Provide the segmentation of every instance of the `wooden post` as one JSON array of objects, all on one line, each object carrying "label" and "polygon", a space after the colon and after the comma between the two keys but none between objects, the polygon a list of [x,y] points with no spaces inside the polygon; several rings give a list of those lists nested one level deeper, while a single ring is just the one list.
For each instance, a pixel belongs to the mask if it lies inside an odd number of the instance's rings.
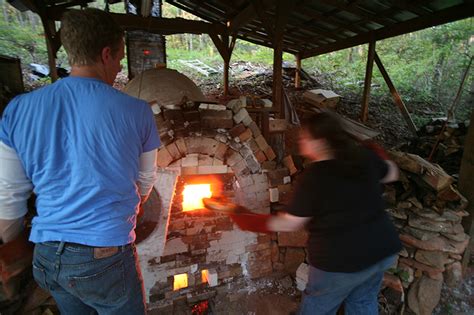
[{"label": "wooden post", "polygon": [[230,60],[226,59],[224,59],[224,63],[223,84],[224,85],[223,88],[224,95],[226,98],[229,94],[229,74]]},{"label": "wooden post", "polygon": [[223,85],[224,96],[228,96],[229,92],[229,71],[230,61],[232,54],[233,48],[234,50],[236,40],[236,36],[232,36],[232,39],[229,44],[229,36],[227,33],[220,36],[213,32],[212,32],[209,34],[221,56],[224,62]]},{"label": "wooden post", "polygon": [[[473,247],[474,237],[474,124],[471,123],[464,144],[464,150],[459,175],[459,183],[458,187],[460,192],[468,199],[468,206],[466,210],[470,213],[470,216],[465,217],[462,223],[465,231],[471,237],[470,242],[465,251],[462,263],[464,271],[468,265],[470,258],[470,251]],[[474,110],[471,114],[471,122],[474,121]]]},{"label": "wooden post", "polygon": [[282,53],[283,55],[282,46],[282,41],[280,38],[274,46],[273,69],[273,83],[272,87],[273,105],[279,112],[279,117],[284,119],[283,96],[283,90],[282,67]]},{"label": "wooden post", "polygon": [[56,56],[58,49],[59,51],[60,43],[59,35],[56,31],[55,26],[55,21],[47,19],[44,15],[40,15],[40,16],[44,29],[46,43],[48,56],[48,63],[50,71],[50,75],[52,82],[57,81],[58,77],[56,66]]},{"label": "wooden post", "polygon": [[296,59],[296,63],[295,80],[295,88],[297,89],[301,87],[301,57],[299,53],[295,55]]},{"label": "wooden post", "polygon": [[392,82],[390,78],[381,61],[376,52],[375,53],[375,61],[386,83],[389,88],[395,103],[399,108],[404,118],[407,123],[410,130],[417,137],[417,130],[415,125],[407,109],[398,92]]},{"label": "wooden post", "polygon": [[[273,42],[274,52],[273,75],[273,104],[275,108],[279,110],[279,117],[284,118],[285,114],[283,98],[283,85],[282,70],[283,48],[283,36],[288,17],[294,6],[294,1],[278,0],[276,6],[276,16],[275,27],[272,38]],[[273,32],[269,31],[270,35]]]},{"label": "wooden post", "polygon": [[368,109],[370,97],[371,85],[375,52],[375,41],[370,41],[368,49],[368,55],[366,69],[363,95],[362,100],[361,121],[366,123],[368,116]]}]

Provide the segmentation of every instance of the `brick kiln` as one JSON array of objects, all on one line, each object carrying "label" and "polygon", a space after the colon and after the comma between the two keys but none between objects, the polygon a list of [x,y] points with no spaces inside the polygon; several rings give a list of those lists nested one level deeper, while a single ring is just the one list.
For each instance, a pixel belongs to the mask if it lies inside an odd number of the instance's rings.
[{"label": "brick kiln", "polygon": [[[272,236],[243,232],[234,225],[227,214],[202,209],[202,205],[189,203],[188,197],[225,196],[257,213],[270,213],[270,205],[290,188],[290,171],[286,168],[275,169],[275,153],[261,134],[260,129],[245,108],[245,98],[230,101],[227,105],[204,104],[187,106],[192,98],[187,95],[181,95],[184,101],[180,106],[155,106],[157,124],[163,144],[158,153],[157,163],[159,168],[159,174],[155,189],[156,193],[146,210],[145,221],[139,228],[139,242],[137,247],[144,279],[147,297],[152,305],[170,303],[180,296],[187,296],[189,304],[212,295],[212,288],[244,277],[255,278],[272,272]],[[140,96],[152,103],[160,103],[159,96],[150,94]],[[151,91],[151,86],[160,82],[143,80],[143,91]],[[274,254],[278,261],[278,248]]]}]

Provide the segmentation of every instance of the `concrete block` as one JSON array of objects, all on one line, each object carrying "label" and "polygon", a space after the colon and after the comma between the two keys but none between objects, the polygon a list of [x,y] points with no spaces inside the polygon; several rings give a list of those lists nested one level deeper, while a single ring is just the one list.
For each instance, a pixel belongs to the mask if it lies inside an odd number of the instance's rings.
[{"label": "concrete block", "polygon": [[187,156],[182,159],[182,167],[197,167],[199,164],[199,159],[198,161],[199,155],[197,154],[188,154]]},{"label": "concrete block", "polygon": [[242,159],[231,167],[234,173],[238,175],[245,174],[250,174],[250,172],[248,168],[247,169],[247,164],[244,159]]},{"label": "concrete block", "polygon": [[209,166],[198,166],[197,170],[199,174],[224,174],[228,172],[228,168],[227,165],[213,165]]},{"label": "concrete block", "polygon": [[233,118],[235,123],[237,124],[242,122],[246,117],[250,117],[249,114],[245,108],[241,108],[234,116]]},{"label": "concrete block", "polygon": [[237,180],[241,188],[244,188],[254,184],[254,182],[252,176],[239,176],[238,175]]},{"label": "concrete block", "polygon": [[245,107],[241,100],[239,99],[234,99],[230,101],[229,101],[226,106],[228,109],[232,110],[233,113],[236,113],[241,109]]},{"label": "concrete block", "polygon": [[253,121],[248,125],[248,128],[252,131],[253,137],[259,137],[257,136],[261,135],[261,131],[257,124]]},{"label": "concrete block", "polygon": [[225,105],[213,104],[209,104],[208,109],[211,110],[219,111],[223,111],[227,110],[227,107]]},{"label": "concrete block", "polygon": [[[227,150],[225,158],[227,165],[231,166],[231,167],[240,162],[243,161],[243,157],[236,151],[232,150]],[[244,163],[245,165],[245,162]]]},{"label": "concrete block", "polygon": [[250,115],[249,116],[245,116],[242,120],[242,123],[246,126],[248,127],[253,121],[253,120]]},{"label": "concrete block", "polygon": [[211,287],[217,286],[218,284],[218,274],[216,270],[214,269],[209,269],[208,271],[207,269],[206,281],[209,285]]},{"label": "concrete block", "polygon": [[199,154],[198,157],[198,166],[211,166],[213,162],[214,158],[208,155],[204,154]]},{"label": "concrete block", "polygon": [[305,263],[301,263],[296,272],[296,279],[297,289],[301,291],[304,291],[308,282],[309,276],[309,265]]},{"label": "concrete block", "polygon": [[260,172],[261,168],[260,169],[260,164],[256,159],[254,156],[250,155],[245,159],[246,165],[247,163],[248,168],[252,174],[259,172]]},{"label": "concrete block", "polygon": [[269,191],[270,198],[270,202],[278,202],[279,200],[279,193],[278,188],[270,188]]}]

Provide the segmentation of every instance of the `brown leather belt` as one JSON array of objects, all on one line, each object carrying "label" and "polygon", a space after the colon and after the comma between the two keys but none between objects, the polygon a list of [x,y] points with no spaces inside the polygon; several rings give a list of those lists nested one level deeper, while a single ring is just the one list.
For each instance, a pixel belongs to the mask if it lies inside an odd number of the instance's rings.
[{"label": "brown leather belt", "polygon": [[94,258],[97,259],[106,258],[112,256],[118,252],[119,251],[119,247],[115,246],[116,247],[94,247],[93,252]]},{"label": "brown leather belt", "polygon": [[54,241],[43,242],[43,244],[50,246],[58,247],[58,251],[62,252],[63,250],[69,247],[72,251],[73,248],[85,248],[92,249],[94,259],[101,259],[113,256],[120,251],[123,251],[131,245],[131,244],[124,245],[120,246],[102,247],[97,247],[80,244],[74,243]]}]

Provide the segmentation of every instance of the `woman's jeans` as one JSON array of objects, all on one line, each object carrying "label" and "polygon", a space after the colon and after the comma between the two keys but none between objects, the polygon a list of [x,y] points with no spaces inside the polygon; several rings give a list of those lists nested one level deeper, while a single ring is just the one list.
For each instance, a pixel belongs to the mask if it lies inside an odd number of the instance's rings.
[{"label": "woman's jeans", "polygon": [[318,315],[335,314],[343,302],[346,315],[378,315],[378,297],[384,272],[392,266],[395,262],[397,254],[384,259],[364,270],[352,273],[327,272],[310,266],[308,283],[304,292],[302,301],[299,311],[299,315]]},{"label": "woman's jeans", "polygon": [[54,242],[36,243],[33,261],[33,274],[36,281],[42,288],[50,292],[57,304],[61,314],[71,315],[100,314],[146,314],[142,281],[135,248],[133,244],[115,247],[97,248],[72,243]]}]

